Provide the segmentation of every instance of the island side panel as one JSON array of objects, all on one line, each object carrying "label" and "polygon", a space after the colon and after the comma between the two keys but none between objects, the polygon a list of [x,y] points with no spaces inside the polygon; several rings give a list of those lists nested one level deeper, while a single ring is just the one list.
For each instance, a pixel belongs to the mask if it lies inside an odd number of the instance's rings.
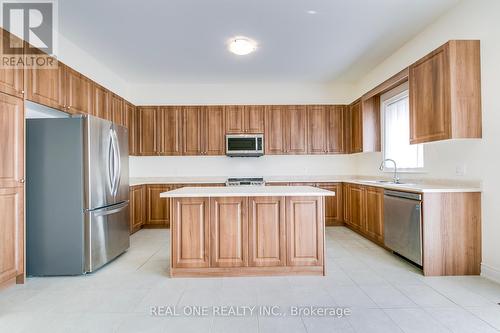
[{"label": "island side panel", "polygon": [[286,197],[286,209],[287,247],[287,266],[323,266],[324,256],[324,201],[323,197]]}]

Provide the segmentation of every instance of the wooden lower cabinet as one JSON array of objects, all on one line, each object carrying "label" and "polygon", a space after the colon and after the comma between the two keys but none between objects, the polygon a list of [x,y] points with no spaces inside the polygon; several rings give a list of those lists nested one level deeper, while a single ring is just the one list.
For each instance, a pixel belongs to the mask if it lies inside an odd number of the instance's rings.
[{"label": "wooden lower cabinet", "polygon": [[344,224],[343,214],[342,195],[342,183],[317,183],[316,186],[323,189],[335,192],[335,196],[331,196],[325,197],[325,224],[328,226],[335,226]]},{"label": "wooden lower cabinet", "polygon": [[217,197],[215,198],[173,198],[171,204],[172,213],[171,242],[172,253],[171,264],[171,276],[226,276],[292,274],[309,274],[324,275],[324,224],[323,205],[324,201],[322,197]]},{"label": "wooden lower cabinet", "polygon": [[379,243],[383,244],[384,240],[384,234],[383,225],[384,215],[383,211],[384,207],[384,189],[380,188],[372,187],[366,187],[365,192],[365,212],[364,225],[362,229],[371,239]]},{"label": "wooden lower cabinet", "polygon": [[285,211],[285,201],[283,197],[253,197],[249,199],[248,207],[249,213],[249,233],[248,237],[249,255],[249,265],[259,267],[285,266],[286,262],[286,244]]},{"label": "wooden lower cabinet", "polygon": [[130,189],[130,225],[130,234],[134,233],[141,229],[141,228],[145,223],[146,213],[145,215],[146,199],[146,191],[145,186],[141,185],[136,186],[131,186]]},{"label": "wooden lower cabinet", "polygon": [[159,185],[155,184],[153,185],[146,185],[147,190],[146,197],[147,202],[146,209],[146,216],[145,227],[154,228],[168,228],[170,225],[170,199],[160,198],[160,193],[172,190],[174,187],[171,185]]},{"label": "wooden lower cabinet", "polygon": [[287,249],[287,266],[317,266],[323,264],[324,242],[324,225],[323,204],[324,202],[322,197],[286,197],[286,209]]},{"label": "wooden lower cabinet", "polygon": [[171,263],[173,268],[198,268],[209,267],[209,198],[176,198],[172,200],[172,207],[173,211],[172,218],[171,243]]},{"label": "wooden lower cabinet", "polygon": [[24,187],[13,187],[11,188],[0,188],[0,272],[0,288],[4,285],[12,283],[16,280],[22,283],[24,280]]},{"label": "wooden lower cabinet", "polygon": [[211,267],[243,267],[248,265],[248,202],[246,197],[226,197],[222,198],[210,198],[210,217]]},{"label": "wooden lower cabinet", "polygon": [[364,193],[364,186],[360,185],[352,184],[349,187],[349,194],[348,192],[349,200],[349,208],[350,210],[349,215],[349,219],[346,223],[355,230],[361,230],[364,224],[364,200],[365,202]]}]

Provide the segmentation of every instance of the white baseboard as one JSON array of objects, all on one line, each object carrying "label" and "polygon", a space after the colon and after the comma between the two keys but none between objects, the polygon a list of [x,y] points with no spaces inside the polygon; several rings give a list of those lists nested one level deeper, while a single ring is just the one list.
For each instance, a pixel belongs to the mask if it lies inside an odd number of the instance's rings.
[{"label": "white baseboard", "polygon": [[481,264],[481,276],[482,276],[495,282],[500,283],[500,270],[496,268],[494,268],[485,264]]}]

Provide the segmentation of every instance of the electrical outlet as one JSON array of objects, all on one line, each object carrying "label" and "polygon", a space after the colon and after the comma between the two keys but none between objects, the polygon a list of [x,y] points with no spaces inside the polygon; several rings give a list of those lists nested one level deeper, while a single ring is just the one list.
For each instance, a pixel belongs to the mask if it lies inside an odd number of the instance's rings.
[{"label": "electrical outlet", "polygon": [[466,173],[466,165],[457,165],[455,171],[456,175],[460,176],[464,176]]}]

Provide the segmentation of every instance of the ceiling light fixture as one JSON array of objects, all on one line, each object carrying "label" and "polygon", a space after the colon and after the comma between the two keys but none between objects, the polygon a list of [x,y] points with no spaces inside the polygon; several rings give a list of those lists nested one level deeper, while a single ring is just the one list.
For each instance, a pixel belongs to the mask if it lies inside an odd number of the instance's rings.
[{"label": "ceiling light fixture", "polygon": [[236,37],[234,37],[230,39],[228,43],[228,47],[229,51],[237,55],[245,55],[249,54],[253,52],[257,49],[257,43],[253,40],[249,38],[240,36]]},{"label": "ceiling light fixture", "polygon": [[307,10],[307,13],[311,15],[313,15],[317,14],[317,11],[313,10]]}]

